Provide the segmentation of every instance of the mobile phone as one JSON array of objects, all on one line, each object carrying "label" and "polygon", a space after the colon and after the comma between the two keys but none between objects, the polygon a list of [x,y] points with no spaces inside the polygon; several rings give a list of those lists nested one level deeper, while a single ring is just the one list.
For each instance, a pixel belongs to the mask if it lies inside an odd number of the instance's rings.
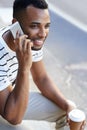
[{"label": "mobile phone", "polygon": [[22,29],[21,28],[20,24],[18,23],[20,22],[16,22],[11,25],[10,26],[10,30],[15,40],[17,31],[21,34],[19,35],[23,35],[24,34]]}]

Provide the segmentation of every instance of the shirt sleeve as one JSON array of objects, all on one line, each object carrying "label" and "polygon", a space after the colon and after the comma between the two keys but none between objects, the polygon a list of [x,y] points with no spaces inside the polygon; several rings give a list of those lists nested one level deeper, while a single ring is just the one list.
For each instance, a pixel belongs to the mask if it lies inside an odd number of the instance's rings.
[{"label": "shirt sleeve", "polygon": [[3,60],[0,60],[0,91],[1,91],[8,87],[11,83],[9,80],[7,72],[8,72],[8,67],[7,69],[6,64],[4,64]]}]

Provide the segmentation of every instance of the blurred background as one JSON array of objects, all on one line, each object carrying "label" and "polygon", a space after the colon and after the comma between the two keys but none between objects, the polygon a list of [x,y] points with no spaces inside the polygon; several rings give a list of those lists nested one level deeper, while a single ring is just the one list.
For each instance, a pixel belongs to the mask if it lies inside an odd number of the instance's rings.
[{"label": "blurred background", "polygon": [[[45,48],[48,50],[46,51],[47,57],[46,55],[47,61],[46,60],[47,64],[49,60],[50,68],[48,65],[47,68],[49,72],[52,76],[56,83],[62,91],[66,97],[70,99],[75,101],[77,103],[78,107],[85,111],[86,115],[87,113],[87,12],[86,14],[87,8],[87,1],[85,0],[81,1],[77,0],[70,1],[72,0],[47,0],[49,4],[49,8],[51,17],[51,26],[49,35],[46,41]],[[0,0],[0,27],[2,27],[6,25],[11,24],[12,16],[12,9],[13,1],[15,0]]]}]

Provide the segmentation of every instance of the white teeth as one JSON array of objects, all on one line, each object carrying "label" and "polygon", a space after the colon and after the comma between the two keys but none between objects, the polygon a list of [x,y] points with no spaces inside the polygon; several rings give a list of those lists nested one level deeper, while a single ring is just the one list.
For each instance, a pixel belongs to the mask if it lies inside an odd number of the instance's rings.
[{"label": "white teeth", "polygon": [[36,40],[36,42],[42,43],[44,41]]},{"label": "white teeth", "polygon": [[44,41],[38,40],[35,41],[38,42],[42,42]]},{"label": "white teeth", "polygon": [[41,40],[35,40],[34,43],[34,45],[41,46],[43,45],[43,41]]}]

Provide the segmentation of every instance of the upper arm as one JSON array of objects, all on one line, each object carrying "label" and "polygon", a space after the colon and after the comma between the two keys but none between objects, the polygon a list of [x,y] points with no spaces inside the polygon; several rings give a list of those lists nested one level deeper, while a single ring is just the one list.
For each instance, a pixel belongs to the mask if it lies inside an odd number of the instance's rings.
[{"label": "upper arm", "polygon": [[47,76],[47,74],[43,61],[42,60],[38,62],[34,62],[32,65],[31,71],[34,81],[40,80],[39,81],[43,79]]},{"label": "upper arm", "polygon": [[1,91],[0,92],[0,115],[3,115],[4,110],[6,102],[8,98],[8,97],[12,90],[12,86],[8,86],[7,88]]}]

